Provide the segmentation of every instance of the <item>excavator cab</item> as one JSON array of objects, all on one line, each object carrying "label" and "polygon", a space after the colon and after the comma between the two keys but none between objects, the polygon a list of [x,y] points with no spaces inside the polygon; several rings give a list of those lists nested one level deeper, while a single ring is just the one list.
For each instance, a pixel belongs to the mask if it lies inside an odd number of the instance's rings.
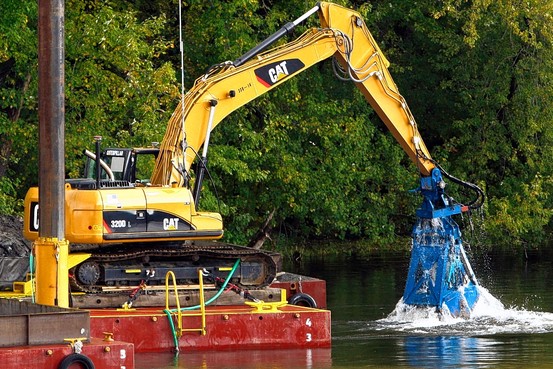
[{"label": "excavator cab", "polygon": [[[111,175],[113,180],[118,180],[127,181],[139,185],[148,185],[150,182],[150,178],[154,168],[156,159],[159,153],[159,149],[154,147],[148,148],[107,148],[103,150],[100,156],[101,163],[100,168],[100,180],[109,180]],[[85,154],[87,158],[84,170],[84,178],[96,179],[96,164],[95,155],[85,150]]]}]

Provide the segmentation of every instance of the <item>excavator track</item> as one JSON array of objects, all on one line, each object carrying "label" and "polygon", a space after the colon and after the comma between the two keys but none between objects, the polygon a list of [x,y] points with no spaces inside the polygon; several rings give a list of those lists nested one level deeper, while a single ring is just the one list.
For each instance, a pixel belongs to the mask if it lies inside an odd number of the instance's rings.
[{"label": "excavator track", "polygon": [[91,257],[70,270],[70,283],[72,291],[99,294],[122,289],[126,287],[133,288],[145,282],[149,286],[164,286],[166,275],[169,271],[174,273],[179,286],[197,285],[198,281],[198,269],[204,270],[207,279],[227,278],[237,259],[241,260],[231,279],[232,283],[246,289],[257,289],[265,287],[273,281],[281,267],[280,254],[225,243],[204,241],[191,244],[166,244],[122,246],[105,248],[93,250]]}]

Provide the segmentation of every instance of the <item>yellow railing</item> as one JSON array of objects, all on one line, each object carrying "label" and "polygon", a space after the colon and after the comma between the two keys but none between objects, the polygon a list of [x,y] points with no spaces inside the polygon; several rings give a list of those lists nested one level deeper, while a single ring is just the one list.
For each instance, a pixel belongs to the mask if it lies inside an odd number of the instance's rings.
[{"label": "yellow railing", "polygon": [[[175,274],[171,271],[167,272],[165,282],[165,291],[166,307],[165,312],[177,313],[177,327],[175,331],[177,337],[180,338],[184,332],[200,332],[201,335],[206,335],[206,330],[205,297],[202,270],[198,270],[200,305],[199,303],[200,313],[188,313],[184,316],[201,316],[201,328],[183,328],[183,309],[181,309]],[[169,278],[173,279],[172,280],[176,303],[176,309],[171,310],[169,304]]]}]

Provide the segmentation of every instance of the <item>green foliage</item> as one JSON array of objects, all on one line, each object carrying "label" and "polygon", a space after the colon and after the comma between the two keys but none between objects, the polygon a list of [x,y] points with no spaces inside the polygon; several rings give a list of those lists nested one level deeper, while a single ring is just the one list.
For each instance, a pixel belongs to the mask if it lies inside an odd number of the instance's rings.
[{"label": "green foliage", "polygon": [[37,56],[37,35],[36,31],[37,11],[37,5],[35,1],[23,1],[7,0],[1,2],[0,7],[0,191],[0,211],[9,214],[22,212],[22,198],[25,193],[22,189],[29,183],[29,178],[34,174],[29,168],[36,145],[29,145],[29,142],[35,142],[36,122],[37,89],[36,80]]},{"label": "green foliage", "polygon": [[98,2],[92,9],[78,0],[66,8],[66,24],[67,32],[66,45],[66,134],[68,138],[66,145],[68,173],[73,176],[77,176],[82,165],[78,155],[84,147],[90,147],[94,135],[104,136],[104,145],[143,146],[162,139],[162,134],[178,97],[178,87],[176,83],[174,70],[170,64],[164,62],[156,68],[156,61],[172,47],[172,42],[159,38],[166,22],[163,16],[138,22],[136,12],[129,10],[116,12],[108,3]]},{"label": "green foliage", "polygon": [[[532,245],[545,244],[552,230],[553,148],[552,103],[553,52],[552,1],[475,0],[416,1],[396,0],[367,2],[343,0],[338,3],[359,10],[391,64],[391,72],[415,116],[422,135],[434,158],[454,176],[479,184],[487,193],[482,243],[489,244]],[[336,80],[328,62],[323,62],[230,115],[213,133],[209,155],[209,168],[215,187],[207,180],[201,203],[202,209],[222,212],[226,225],[226,241],[245,243],[274,209],[273,234],[285,237],[363,239],[373,243],[391,243],[410,232],[419,198],[406,192],[417,185],[417,171],[352,84]],[[66,1],[66,165],[69,176],[78,176],[82,163],[80,153],[96,135],[104,136],[104,145],[139,146],[160,140],[180,93],[177,2],[170,0],[134,1],[79,1]],[[0,9],[0,212],[18,212],[26,189],[36,182],[36,176],[37,140],[37,3],[29,0],[3,0]],[[304,0],[276,1],[188,1],[183,5],[185,86],[190,86],[212,64],[236,59],[265,38],[315,5]],[[464,202],[468,195],[451,184],[449,194]],[[295,34],[318,23],[314,16],[299,27]]]},{"label": "green foliage", "polygon": [[[411,200],[406,193],[409,186],[415,186],[416,178],[398,164],[404,160],[404,154],[387,132],[382,132],[372,122],[376,117],[352,84],[339,85],[334,89],[325,89],[328,80],[334,78],[328,64],[323,64],[323,68],[314,68],[249,105],[250,109],[243,109],[228,118],[234,125],[221,125],[212,140],[211,165],[224,191],[221,197],[231,210],[232,227],[239,218],[241,228],[245,221],[254,232],[270,211],[276,209],[275,219],[279,230],[286,236],[326,238],[368,238],[376,242],[391,241],[400,222],[392,222],[391,218],[401,219],[412,213],[406,210]],[[240,228],[231,228],[232,235],[240,234]],[[251,237],[246,233],[243,238]]]},{"label": "green foliage", "polygon": [[[108,2],[94,2],[66,1],[65,12],[66,141],[66,171],[70,177],[77,177],[83,165],[81,153],[84,148],[91,148],[94,135],[104,136],[105,145],[139,146],[162,140],[165,123],[171,115],[179,90],[175,82],[175,73],[171,63],[158,61],[172,46],[172,42],[159,37],[167,20],[162,16],[139,22],[135,10],[116,11]],[[38,142],[37,89],[37,11],[36,2],[26,1],[22,3],[8,1],[2,3],[3,8],[0,17],[0,26],[4,31],[0,41],[0,79],[3,83],[0,87],[0,140],[3,144],[0,159],[0,175],[18,176],[17,196],[22,199],[28,186],[37,184],[38,146],[29,143]]]},{"label": "green foliage", "polygon": [[23,199],[18,199],[17,197],[16,188],[19,183],[15,181],[10,180],[7,176],[0,178],[0,214],[4,214],[11,215],[17,214],[23,206]]},{"label": "green foliage", "polygon": [[384,29],[381,39],[389,46],[384,49],[395,63],[392,70],[418,121],[421,131],[435,158],[448,168],[452,174],[477,183],[486,190],[488,198],[484,228],[488,237],[481,240],[487,244],[542,244],[547,242],[551,221],[550,179],[553,174],[550,161],[552,145],[551,138],[551,76],[552,65],[551,2],[532,1],[522,4],[507,0],[470,2],[451,0],[442,2],[422,1],[415,8],[408,2],[394,1],[392,6],[374,6],[368,16],[375,22],[376,29]]}]

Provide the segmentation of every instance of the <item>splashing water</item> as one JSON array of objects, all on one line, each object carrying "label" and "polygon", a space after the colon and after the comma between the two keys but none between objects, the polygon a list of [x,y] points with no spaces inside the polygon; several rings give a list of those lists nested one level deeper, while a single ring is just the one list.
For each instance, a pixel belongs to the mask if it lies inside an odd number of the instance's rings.
[{"label": "splashing water", "polygon": [[479,285],[478,289],[480,296],[469,319],[457,318],[452,316],[446,312],[439,313],[432,307],[417,307],[404,304],[402,299],[398,302],[394,310],[385,318],[373,322],[372,328],[383,333],[390,332],[401,332],[405,334],[432,335],[477,336],[517,333],[515,334],[549,333],[553,332],[553,313],[529,311],[515,307],[507,308],[483,287]]}]

